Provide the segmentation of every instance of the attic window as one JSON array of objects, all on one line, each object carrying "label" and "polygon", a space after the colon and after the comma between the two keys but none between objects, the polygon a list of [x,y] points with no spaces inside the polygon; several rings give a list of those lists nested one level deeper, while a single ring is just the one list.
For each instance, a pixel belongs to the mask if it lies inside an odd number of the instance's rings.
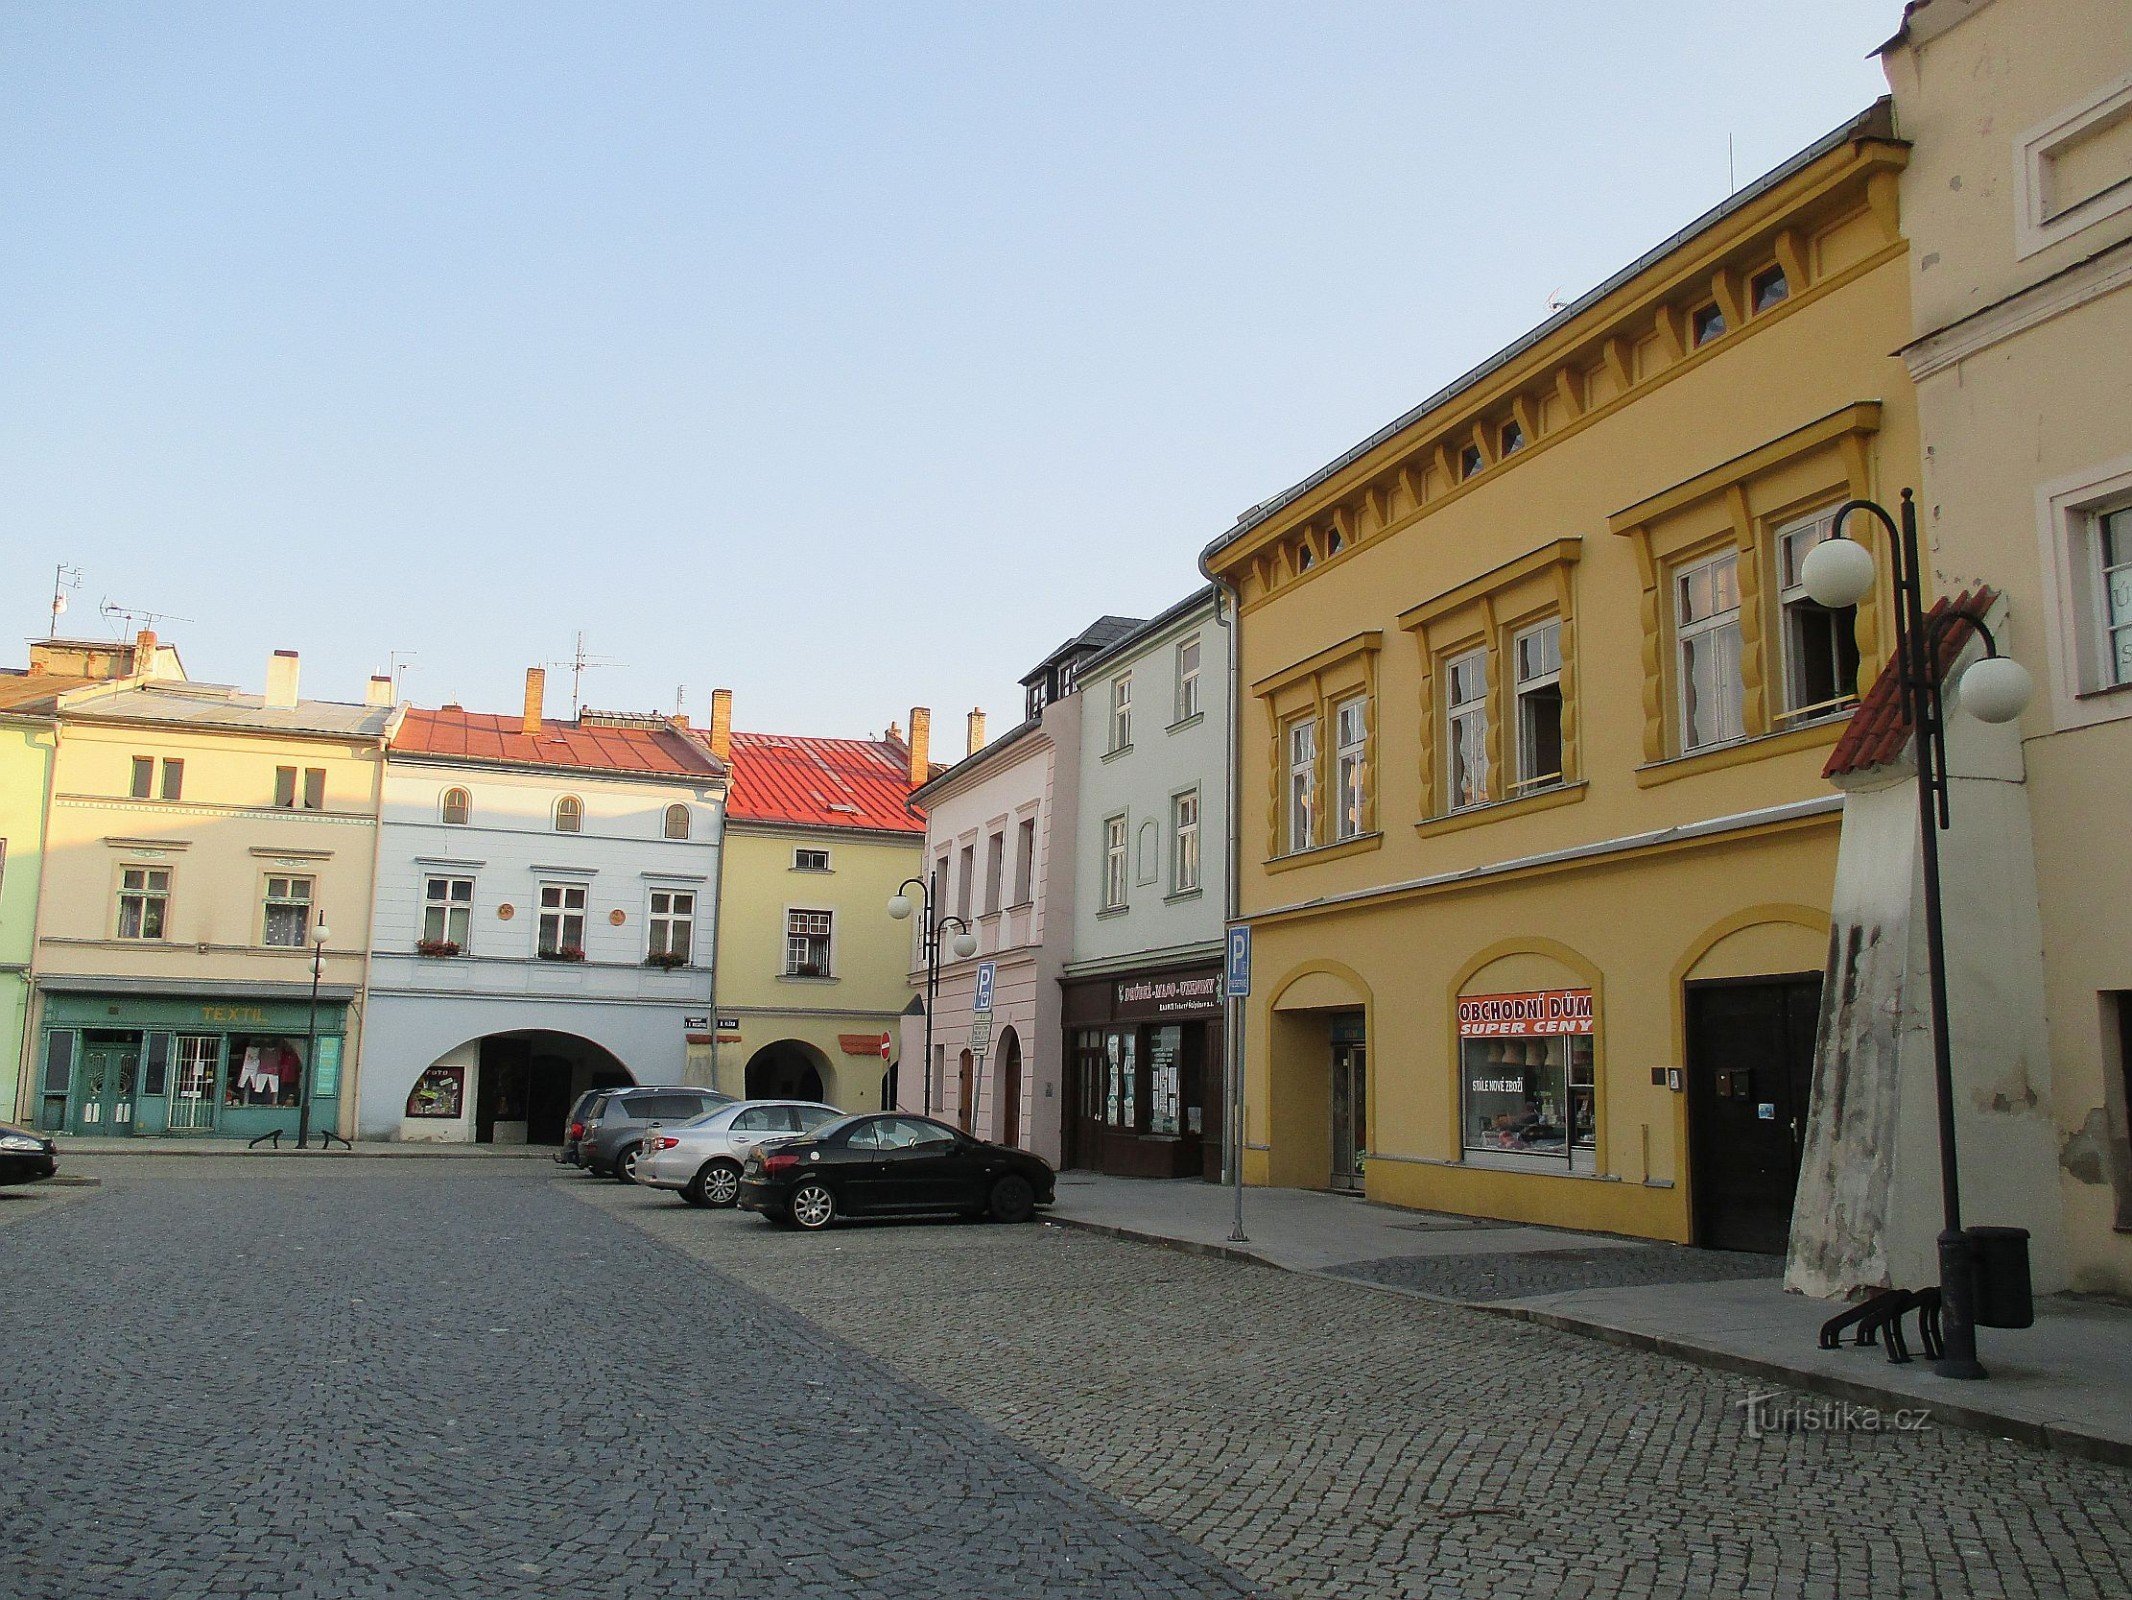
[{"label": "attic window", "polygon": [[1750,296],[1752,311],[1758,314],[1772,308],[1789,297],[1789,281],[1781,266],[1770,266],[1751,279]]},{"label": "attic window", "polygon": [[1692,345],[1698,348],[1722,336],[1728,331],[1726,321],[1720,308],[1714,304],[1708,304],[1695,311],[1692,320]]},{"label": "attic window", "polygon": [[1499,455],[1504,458],[1525,447],[1527,442],[1521,424],[1514,420],[1503,425],[1499,434]]},{"label": "attic window", "polygon": [[1345,546],[1344,537],[1336,527],[1327,531],[1325,538],[1325,550],[1328,557],[1338,554]]},{"label": "attic window", "polygon": [[1309,571],[1315,565],[1315,552],[1309,543],[1305,541],[1298,544],[1295,556],[1296,569],[1299,573]]},{"label": "attic window", "polygon": [[1460,476],[1462,480],[1472,478],[1482,471],[1485,463],[1481,448],[1476,444],[1468,444],[1461,452],[1459,460],[1460,464]]}]

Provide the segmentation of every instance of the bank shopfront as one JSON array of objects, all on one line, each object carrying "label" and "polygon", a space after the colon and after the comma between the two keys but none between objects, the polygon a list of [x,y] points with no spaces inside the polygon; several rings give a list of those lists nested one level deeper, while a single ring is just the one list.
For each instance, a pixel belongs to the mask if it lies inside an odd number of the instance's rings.
[{"label": "bank shopfront", "polygon": [[311,1054],[312,1013],[309,986],[244,984],[217,991],[181,994],[49,989],[43,993],[34,1117],[42,1130],[100,1137],[190,1136],[251,1139],[280,1129],[292,1138],[298,1129],[299,1096],[308,1094],[312,1127],[337,1130],[352,991],[344,986],[321,987],[316,1012],[316,1052]]},{"label": "bank shopfront", "polygon": [[1220,967],[1211,965],[1111,975],[1064,984],[1068,1072],[1063,1165],[1125,1176],[1219,1178],[1221,1158],[1223,1034]]}]

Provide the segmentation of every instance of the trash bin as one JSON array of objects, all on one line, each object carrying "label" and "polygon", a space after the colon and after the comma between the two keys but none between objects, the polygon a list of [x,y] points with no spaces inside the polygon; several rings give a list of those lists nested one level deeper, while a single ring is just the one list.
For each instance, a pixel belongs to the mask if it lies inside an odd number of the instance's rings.
[{"label": "trash bin", "polygon": [[1979,1226],[1963,1230],[1972,1250],[1976,1280],[1974,1319],[1977,1325],[1999,1328],[2027,1328],[2034,1324],[2034,1312],[2029,1259],[2029,1231],[2019,1227]]}]

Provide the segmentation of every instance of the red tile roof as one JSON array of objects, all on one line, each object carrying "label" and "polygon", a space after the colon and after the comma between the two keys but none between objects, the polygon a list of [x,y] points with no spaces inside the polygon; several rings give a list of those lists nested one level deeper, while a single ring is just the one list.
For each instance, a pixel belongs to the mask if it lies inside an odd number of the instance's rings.
[{"label": "red tile roof", "polygon": [[727,809],[728,819],[824,827],[857,828],[923,834],[924,814],[909,807],[908,756],[901,743],[735,732],[731,736],[730,761],[732,772]]},{"label": "red tile roof", "polygon": [[686,734],[670,728],[616,726],[544,719],[538,737],[524,733],[521,717],[471,713],[451,707],[433,710],[409,708],[390,744],[393,751],[498,763],[696,778],[710,777],[718,771],[714,759]]},{"label": "red tile roof", "polygon": [[[1892,658],[1865,693],[1824,767],[1824,776],[1834,779],[1899,760],[1910,743],[1911,729],[1907,701],[1896,666]],[[1990,586],[1981,587],[1935,603],[1928,615],[1928,623],[1951,610],[1983,616],[1998,597]],[[1942,674],[1952,665],[1976,630],[1966,618],[1959,616],[1940,633],[1936,667]]]}]

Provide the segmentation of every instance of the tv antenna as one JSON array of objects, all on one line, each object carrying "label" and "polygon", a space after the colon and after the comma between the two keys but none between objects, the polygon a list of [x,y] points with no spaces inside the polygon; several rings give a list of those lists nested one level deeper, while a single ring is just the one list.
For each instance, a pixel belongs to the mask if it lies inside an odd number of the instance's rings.
[{"label": "tv antenna", "polygon": [[161,613],[141,608],[126,606],[107,598],[99,606],[99,613],[108,620],[119,625],[122,635],[133,634],[139,626],[152,626],[160,622],[171,621],[189,623],[195,620],[170,613]]},{"label": "tv antenna", "polygon": [[390,652],[388,658],[388,674],[392,682],[395,703],[399,702],[401,679],[410,668],[410,664],[420,652],[412,650],[397,649]]},{"label": "tv antenna", "polygon": [[581,629],[574,636],[573,654],[567,661],[551,662],[544,664],[555,669],[568,668],[571,674],[572,688],[572,719],[577,718],[581,708],[581,677],[587,669],[622,667],[628,664],[610,658],[588,655],[586,651],[586,635]]},{"label": "tv antenna", "polygon": [[676,685],[674,699],[674,710],[673,715],[677,718],[681,716],[685,706],[686,686],[685,683]]},{"label": "tv antenna", "polygon": [[59,617],[69,608],[65,592],[69,589],[79,589],[81,581],[81,568],[61,563],[55,567],[55,580],[50,609],[50,618],[48,638],[56,638]]}]

